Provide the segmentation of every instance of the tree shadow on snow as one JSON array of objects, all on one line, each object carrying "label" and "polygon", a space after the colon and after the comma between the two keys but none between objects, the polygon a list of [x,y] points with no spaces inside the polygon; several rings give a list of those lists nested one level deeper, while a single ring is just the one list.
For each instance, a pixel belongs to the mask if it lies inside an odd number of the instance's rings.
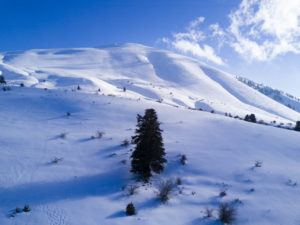
[{"label": "tree shadow on snow", "polygon": [[67,199],[73,200],[75,199],[79,199],[91,196],[103,196],[112,194],[120,192],[120,187],[125,183],[125,179],[120,176],[121,172],[119,168],[106,173],[90,176],[86,176],[74,178],[64,181],[42,182],[30,183],[9,188],[0,188],[0,207],[5,206],[5,207],[9,206],[13,208],[17,205],[32,204],[42,204],[54,202]]},{"label": "tree shadow on snow", "polygon": [[186,224],[187,225],[223,225],[220,221],[215,219],[216,218],[209,219],[211,218],[199,218],[195,219]]},{"label": "tree shadow on snow", "polygon": [[113,219],[116,218],[125,217],[126,215],[124,211],[119,211],[117,212],[112,214],[105,218],[109,219]]}]

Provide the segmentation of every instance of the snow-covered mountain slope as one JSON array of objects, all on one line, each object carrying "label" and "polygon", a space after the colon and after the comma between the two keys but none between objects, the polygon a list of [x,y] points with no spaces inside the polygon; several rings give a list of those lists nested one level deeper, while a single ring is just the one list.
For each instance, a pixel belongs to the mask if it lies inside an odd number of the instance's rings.
[{"label": "snow-covered mountain slope", "polygon": [[[159,224],[186,225],[221,225],[216,216],[219,202],[233,202],[237,208],[237,225],[265,225],[276,224],[293,225],[299,223],[300,179],[300,151],[299,132],[251,123],[207,112],[172,107],[154,101],[129,99],[85,93],[80,91],[48,90],[24,87],[14,87],[9,91],[0,91],[1,108],[0,113],[0,224],[7,225],[83,225],[113,224],[128,225],[140,224],[147,225]],[[150,184],[136,183],[134,177],[130,172],[130,150],[135,146],[121,147],[120,142],[134,134],[137,113],[142,114],[146,108],[155,108],[162,123],[163,135],[168,162],[164,172],[153,177]],[[182,178],[182,185],[177,186],[172,193],[169,202],[162,204],[156,199],[157,187],[162,179],[174,179],[178,177]],[[28,203],[32,210],[28,213],[17,213],[13,219],[9,216],[17,206],[21,208]],[[137,211],[137,216],[126,216],[124,212],[126,205],[132,201]],[[138,184],[137,194],[129,196],[127,186]],[[178,154],[186,154],[187,165],[180,165]],[[213,208],[213,218],[205,218],[205,208]],[[101,139],[90,139],[97,131],[106,132]],[[27,83],[34,76],[20,75],[21,80],[28,78]],[[226,189],[227,194],[224,198],[219,196],[220,191]],[[263,162],[261,167],[253,167],[256,160]],[[52,162],[55,157],[59,159],[57,163]],[[107,85],[109,91],[114,91]],[[115,89],[115,95],[120,93]],[[72,113],[67,117],[66,112]],[[65,137],[60,135],[65,132]]]},{"label": "snow-covered mountain slope", "polygon": [[237,77],[238,80],[257,90],[267,96],[273,99],[278,102],[283,104],[293,109],[298,112],[300,112],[300,99],[290,94],[284,92],[262,84],[257,83],[245,78],[241,77]]},{"label": "snow-covered mountain slope", "polygon": [[[157,100],[170,105],[181,107],[188,107],[207,110],[213,110],[222,114],[226,112],[243,117],[249,113],[255,113],[258,118],[269,122],[274,120],[286,123],[293,122],[300,119],[300,114],[254,90],[246,85],[238,81],[234,76],[212,68],[193,59],[175,54],[170,52],[136,44],[127,44],[119,46],[99,48],[65,49],[43,50],[32,50],[20,52],[8,52],[0,54],[0,70],[2,74],[10,84],[15,85],[23,83],[27,86],[42,88],[71,90],[79,85],[84,93],[96,93],[100,87],[101,94],[121,96],[127,98]],[[127,92],[122,92],[122,87],[126,87]]]}]

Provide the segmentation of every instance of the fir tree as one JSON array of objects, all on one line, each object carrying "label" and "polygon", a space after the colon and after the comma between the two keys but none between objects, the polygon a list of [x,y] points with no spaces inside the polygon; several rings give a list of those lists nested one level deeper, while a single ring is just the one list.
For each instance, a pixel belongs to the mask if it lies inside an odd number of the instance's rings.
[{"label": "fir tree", "polygon": [[256,119],[255,114],[250,114],[252,115],[246,115],[244,120],[250,122],[256,123]]},{"label": "fir tree", "polygon": [[136,214],[135,205],[134,207],[133,203],[129,203],[126,208],[126,214],[129,215],[135,215]]},{"label": "fir tree", "polygon": [[160,124],[157,119],[157,115],[154,109],[145,109],[145,116],[137,115],[137,124],[136,135],[132,137],[132,143],[136,145],[135,149],[131,156],[132,159],[131,164],[131,172],[138,174],[146,181],[152,176],[152,171],[156,173],[162,172],[164,168],[163,164],[168,161],[163,157],[166,155],[165,150],[163,145],[163,141],[161,133]]},{"label": "fir tree", "polygon": [[0,76],[0,84],[6,84],[6,82],[4,76]]},{"label": "fir tree", "polygon": [[298,121],[296,122],[295,131],[300,131],[300,121]]}]

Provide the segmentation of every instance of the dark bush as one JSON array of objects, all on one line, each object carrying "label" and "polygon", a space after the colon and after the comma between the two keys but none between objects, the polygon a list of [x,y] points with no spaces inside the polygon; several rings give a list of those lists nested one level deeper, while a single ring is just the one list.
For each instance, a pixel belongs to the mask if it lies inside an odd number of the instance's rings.
[{"label": "dark bush", "polygon": [[227,194],[226,190],[222,190],[219,194],[220,197],[225,197]]},{"label": "dark bush", "polygon": [[71,116],[71,113],[69,112],[66,113],[67,116]]},{"label": "dark bush", "polygon": [[251,115],[246,115],[244,120],[250,122],[256,123],[256,119],[255,114],[249,114]]},{"label": "dark bush", "polygon": [[20,87],[24,87],[24,84],[22,83],[21,82]]},{"label": "dark bush", "polygon": [[15,211],[16,213],[20,213],[21,211],[22,210],[18,207],[16,207]]},{"label": "dark bush", "polygon": [[61,133],[59,136],[60,138],[65,139],[67,134],[65,133]]},{"label": "dark bush", "polygon": [[6,84],[6,82],[4,76],[0,76],[0,84]]},{"label": "dark bush", "polygon": [[51,163],[56,164],[63,160],[63,158],[54,157],[51,162]]},{"label": "dark bush", "polygon": [[262,167],[262,161],[255,161],[255,167]]},{"label": "dark bush", "polygon": [[182,185],[182,181],[180,177],[179,176],[176,180],[176,184],[178,185]]},{"label": "dark bush", "polygon": [[182,154],[184,155],[181,155],[180,161],[182,165],[185,165],[186,163],[187,158],[186,155]]},{"label": "dark bush", "polygon": [[135,208],[133,204],[134,203],[129,203],[126,208],[126,214],[129,215],[135,215],[136,213]]},{"label": "dark bush", "polygon": [[219,212],[219,217],[220,221],[224,224],[232,224],[236,219],[236,208],[235,208],[231,205],[227,203],[220,203],[219,205],[219,209],[218,214]]},{"label": "dark bush", "polygon": [[23,209],[24,212],[29,212],[30,210],[30,206],[29,205],[25,205]]}]

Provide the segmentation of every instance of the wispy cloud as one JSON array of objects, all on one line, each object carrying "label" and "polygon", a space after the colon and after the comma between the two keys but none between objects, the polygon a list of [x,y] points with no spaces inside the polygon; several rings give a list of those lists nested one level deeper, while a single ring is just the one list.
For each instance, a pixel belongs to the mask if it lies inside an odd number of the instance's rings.
[{"label": "wispy cloud", "polygon": [[199,27],[200,24],[204,22],[205,18],[203,17],[199,17],[189,23],[188,27],[185,28],[186,32],[173,33],[172,37],[171,39],[167,38],[162,38],[161,40],[168,45],[178,51],[182,53],[191,55],[199,58],[203,58],[208,60],[216,64],[221,65],[225,64],[221,58],[217,56],[214,49],[210,45],[202,43],[208,38],[204,34]]},{"label": "wispy cloud", "polygon": [[[228,15],[230,25],[227,27],[222,27],[217,23],[209,25],[207,30],[203,28],[204,17],[200,17],[190,22],[183,32],[174,33],[171,38],[163,38],[162,40],[173,48],[182,53],[191,55],[208,60],[216,64],[221,65],[225,64],[221,58],[217,54],[215,48],[221,49],[225,45],[230,47],[241,56],[248,61],[270,61],[279,55],[283,55],[290,52],[300,54],[300,0],[242,0],[237,9]],[[213,40],[217,42],[215,45],[211,44]]]}]

